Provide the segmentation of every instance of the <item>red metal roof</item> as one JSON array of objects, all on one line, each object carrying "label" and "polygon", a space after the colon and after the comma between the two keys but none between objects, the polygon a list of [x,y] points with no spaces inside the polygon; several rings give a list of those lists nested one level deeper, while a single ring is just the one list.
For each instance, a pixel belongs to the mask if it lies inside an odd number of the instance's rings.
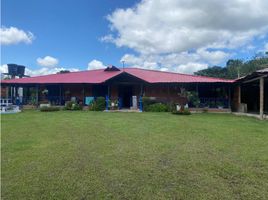
[{"label": "red metal roof", "polygon": [[151,83],[191,83],[195,82],[202,83],[212,83],[219,82],[224,83],[222,82],[228,83],[232,83],[233,81],[234,80],[229,80],[218,78],[199,76],[184,74],[169,72],[165,72],[154,70],[150,70],[135,68],[126,68],[125,71],[130,74],[144,80],[145,81]]},{"label": "red metal roof", "polygon": [[200,83],[231,83],[235,80],[228,80],[224,79],[192,75],[176,73],[142,69],[138,68],[125,68],[124,70],[116,71],[104,71],[104,69],[84,71],[74,72],[59,74],[55,74],[25,78],[8,80],[2,80],[1,83],[8,84],[47,84],[70,83],[87,83],[96,84],[103,83],[108,80],[122,73],[127,73],[145,81],[149,83],[195,83],[193,82]]}]

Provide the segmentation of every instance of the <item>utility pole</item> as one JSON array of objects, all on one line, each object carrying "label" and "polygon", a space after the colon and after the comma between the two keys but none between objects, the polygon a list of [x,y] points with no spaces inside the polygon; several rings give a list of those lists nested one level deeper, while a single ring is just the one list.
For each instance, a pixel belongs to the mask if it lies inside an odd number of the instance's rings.
[{"label": "utility pole", "polygon": [[125,61],[123,60],[121,61],[123,65],[123,72],[124,70]]},{"label": "utility pole", "polygon": [[240,68],[238,68],[238,78],[240,78]]}]

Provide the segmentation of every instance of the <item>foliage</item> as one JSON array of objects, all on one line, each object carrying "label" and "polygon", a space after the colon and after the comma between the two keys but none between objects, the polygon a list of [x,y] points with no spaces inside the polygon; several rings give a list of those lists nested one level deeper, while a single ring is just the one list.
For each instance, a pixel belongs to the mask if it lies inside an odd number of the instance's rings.
[{"label": "foliage", "polygon": [[267,68],[268,66],[268,54],[260,56],[256,56],[250,60],[243,62],[242,60],[236,59],[232,59],[228,60],[225,67],[214,66],[207,69],[201,70],[198,71],[194,73],[195,75],[206,76],[222,78],[231,79],[235,79],[249,74],[255,71],[260,69]]},{"label": "foliage", "polygon": [[47,112],[60,111],[60,108],[59,107],[51,106],[44,106],[40,108],[40,111],[43,112]]},{"label": "foliage", "polygon": [[154,99],[149,98],[151,97],[142,97],[142,103],[144,112],[145,111],[150,111],[148,110],[150,105],[157,103],[158,102]]},{"label": "foliage", "polygon": [[198,96],[198,93],[195,91],[187,91],[186,94],[187,100],[188,98],[189,103],[195,107],[198,107],[200,104],[200,100]]},{"label": "foliage", "polygon": [[104,97],[99,97],[89,105],[89,110],[92,111],[104,111],[106,106],[106,102]]},{"label": "foliage", "polygon": [[73,105],[72,110],[82,110],[83,109],[83,105],[81,104],[76,104],[78,103],[74,104]]},{"label": "foliage", "polygon": [[67,110],[71,110],[72,109],[72,105],[76,103],[72,101],[67,101],[65,104],[65,105],[64,109]]},{"label": "foliage", "polygon": [[81,104],[79,104],[73,101],[67,101],[65,104],[64,110],[82,110],[83,109],[83,105]]},{"label": "foliage", "polygon": [[169,108],[168,105],[161,103],[153,103],[155,104],[151,104],[148,106],[146,111],[153,112],[168,112]]},{"label": "foliage", "polygon": [[109,103],[109,109],[114,110],[118,109],[119,104],[118,100],[110,100]]}]

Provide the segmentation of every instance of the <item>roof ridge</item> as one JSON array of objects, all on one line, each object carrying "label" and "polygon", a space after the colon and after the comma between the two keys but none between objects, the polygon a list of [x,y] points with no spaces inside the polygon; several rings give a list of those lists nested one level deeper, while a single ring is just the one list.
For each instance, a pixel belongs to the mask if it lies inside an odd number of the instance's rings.
[{"label": "roof ridge", "polygon": [[151,71],[163,73],[175,74],[180,75],[195,77],[206,78],[216,79],[233,81],[235,79],[227,79],[214,77],[204,76],[197,75],[187,74],[175,72],[166,71],[162,71],[153,69],[148,69],[133,67],[128,67],[124,69],[136,69],[140,70]]}]

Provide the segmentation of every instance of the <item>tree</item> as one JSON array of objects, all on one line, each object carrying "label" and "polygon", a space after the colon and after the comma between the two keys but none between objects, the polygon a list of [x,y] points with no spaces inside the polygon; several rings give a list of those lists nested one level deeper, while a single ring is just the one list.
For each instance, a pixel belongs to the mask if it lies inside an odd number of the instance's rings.
[{"label": "tree", "polygon": [[200,70],[194,73],[195,75],[206,76],[222,78],[231,79],[235,79],[249,74],[255,71],[260,69],[267,68],[268,66],[268,53],[267,51],[265,55],[264,53],[261,57],[259,56],[254,56],[252,59],[245,62],[239,59],[232,59],[228,60],[225,67],[215,66],[208,68],[209,69]]},{"label": "tree", "polygon": [[215,77],[226,78],[227,76],[227,72],[226,68],[225,68],[218,66],[215,66],[211,67],[207,69],[200,70],[194,73],[196,75],[204,76]]},{"label": "tree", "polygon": [[241,69],[243,65],[243,61],[238,59],[231,59],[227,61],[226,66],[227,70],[227,74],[226,78],[235,79],[235,78],[239,78],[241,75]]}]

